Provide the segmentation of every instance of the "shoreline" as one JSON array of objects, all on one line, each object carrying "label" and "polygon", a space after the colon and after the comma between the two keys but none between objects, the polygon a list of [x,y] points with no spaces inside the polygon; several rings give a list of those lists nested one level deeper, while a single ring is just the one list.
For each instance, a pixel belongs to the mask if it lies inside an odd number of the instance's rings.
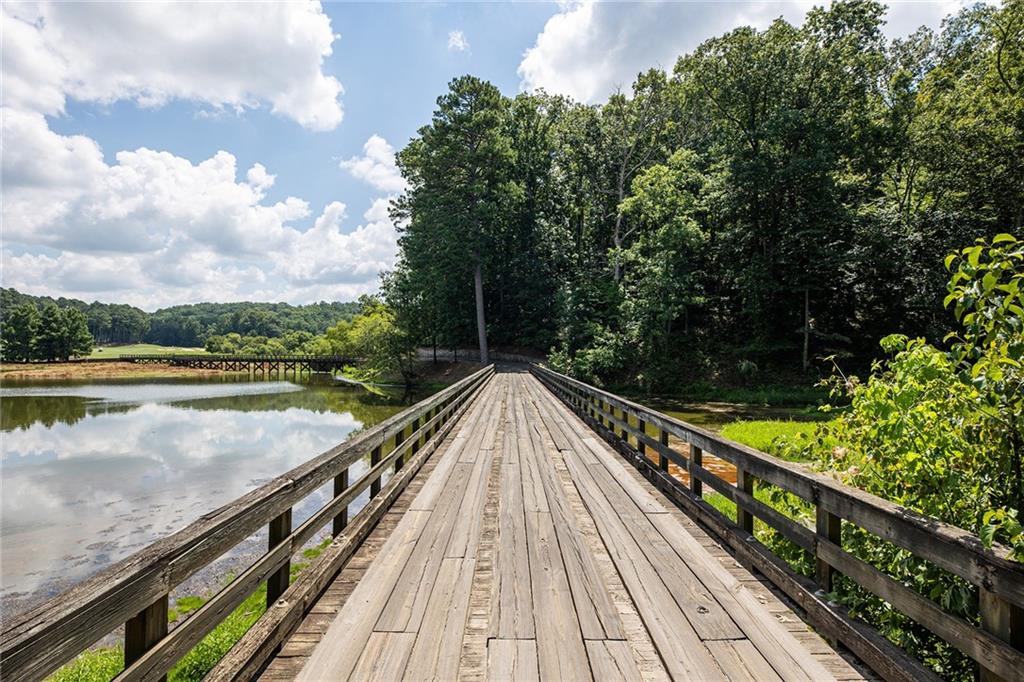
[{"label": "shoreline", "polygon": [[224,375],[231,373],[218,369],[203,369],[165,365],[143,365],[130,362],[107,361],[103,362],[7,363],[0,364],[0,381],[35,379],[46,380],[144,378],[154,379],[200,377]]}]

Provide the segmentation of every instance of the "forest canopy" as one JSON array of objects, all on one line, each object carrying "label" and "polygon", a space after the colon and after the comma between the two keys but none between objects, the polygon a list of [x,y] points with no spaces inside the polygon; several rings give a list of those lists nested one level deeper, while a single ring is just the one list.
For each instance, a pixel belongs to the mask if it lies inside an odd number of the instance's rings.
[{"label": "forest canopy", "polygon": [[476,343],[482,328],[493,345],[550,351],[554,364],[585,379],[666,389],[684,380],[813,371],[817,358],[838,357],[851,366],[867,367],[883,337],[894,332],[938,342],[946,326],[944,255],[982,237],[1021,232],[1024,217],[1024,1],[1012,0],[1000,6],[975,5],[947,18],[938,32],[923,28],[904,38],[887,40],[882,33],[885,9],[879,2],[849,1],[810,10],[802,27],[778,20],[763,30],[744,27],[706,41],[679,59],[669,73],[653,68],[598,106],[540,92],[505,97],[494,85],[469,75],[451,81],[431,120],[397,156],[408,190],[392,204],[401,228],[399,264],[382,286],[400,328],[425,345],[457,346]]}]

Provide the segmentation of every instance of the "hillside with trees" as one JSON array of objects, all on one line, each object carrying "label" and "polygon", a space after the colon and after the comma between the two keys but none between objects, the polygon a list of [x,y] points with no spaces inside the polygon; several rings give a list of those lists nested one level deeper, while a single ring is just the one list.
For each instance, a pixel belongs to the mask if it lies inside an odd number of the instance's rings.
[{"label": "hillside with trees", "polygon": [[550,351],[555,365],[586,379],[666,390],[693,378],[758,379],[768,375],[815,373],[818,358],[839,357],[846,366],[865,367],[877,355],[879,339],[894,332],[939,342],[946,328],[944,255],[981,237],[1020,232],[1024,224],[1024,3],[1014,0],[999,6],[975,5],[947,18],[940,33],[923,28],[903,39],[887,40],[881,31],[885,8],[877,2],[840,2],[810,11],[802,27],[778,20],[764,30],[743,27],[707,41],[679,59],[669,73],[654,68],[598,106],[540,92],[506,97],[494,86],[470,75],[453,80],[431,119],[397,157],[409,188],[392,206],[401,225],[400,263],[384,280],[384,294],[404,332],[425,346],[493,345]]},{"label": "hillside with trees", "polygon": [[[228,335],[281,339],[285,346],[296,347],[340,322],[352,319],[361,308],[356,302],[324,302],[295,306],[285,303],[203,303],[170,307],[148,313],[136,307],[124,304],[90,303],[76,299],[33,296],[21,293],[12,288],[0,288],[0,323],[6,349],[13,338],[26,335],[26,310],[33,307],[37,313],[45,312],[50,306],[65,312],[72,310],[80,312],[95,344],[126,344],[143,342],[170,346],[201,347],[212,337]],[[32,359],[22,354],[11,354],[5,351],[4,359]]]}]

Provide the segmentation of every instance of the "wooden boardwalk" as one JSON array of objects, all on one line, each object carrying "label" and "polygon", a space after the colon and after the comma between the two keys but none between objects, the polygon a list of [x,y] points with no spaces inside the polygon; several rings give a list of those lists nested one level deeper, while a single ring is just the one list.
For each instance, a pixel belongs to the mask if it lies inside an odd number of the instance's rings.
[{"label": "wooden boardwalk", "polygon": [[495,376],[330,585],[262,674],[265,679],[338,680],[485,680],[638,680],[780,680],[862,679],[861,673],[811,631],[763,582],[749,573],[528,373],[500,373]]}]

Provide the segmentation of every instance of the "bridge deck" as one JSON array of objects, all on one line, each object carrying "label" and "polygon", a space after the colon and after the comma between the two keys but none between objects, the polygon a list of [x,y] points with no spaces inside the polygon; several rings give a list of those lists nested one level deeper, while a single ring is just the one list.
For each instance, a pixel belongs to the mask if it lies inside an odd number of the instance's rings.
[{"label": "bridge deck", "polygon": [[529,374],[496,374],[442,448],[434,454],[265,671],[264,679],[545,679],[722,679],[785,680],[861,679],[861,674],[811,631],[759,581],[739,565],[617,455]]}]

